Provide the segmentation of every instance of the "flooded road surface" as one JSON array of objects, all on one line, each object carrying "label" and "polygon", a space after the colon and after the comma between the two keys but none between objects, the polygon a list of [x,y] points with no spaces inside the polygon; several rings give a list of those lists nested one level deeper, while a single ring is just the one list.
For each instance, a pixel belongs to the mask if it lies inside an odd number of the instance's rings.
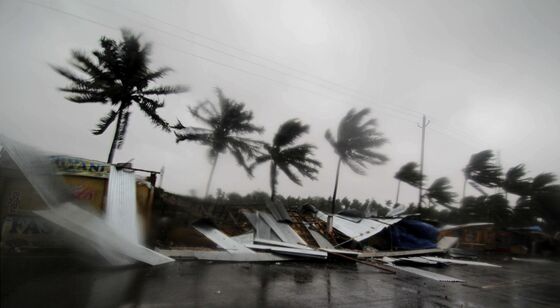
[{"label": "flooded road surface", "polygon": [[538,264],[509,261],[493,262],[504,266],[500,268],[455,265],[442,268],[425,268],[428,270],[463,279],[466,283],[444,283],[426,279],[407,273],[387,274],[367,265],[300,262],[256,264],[183,261],[157,267],[139,266],[118,269],[110,268],[95,268],[74,260],[50,257],[2,257],[1,306],[6,307],[236,307],[346,307],[458,307],[548,307],[560,304],[560,267],[558,263]]}]

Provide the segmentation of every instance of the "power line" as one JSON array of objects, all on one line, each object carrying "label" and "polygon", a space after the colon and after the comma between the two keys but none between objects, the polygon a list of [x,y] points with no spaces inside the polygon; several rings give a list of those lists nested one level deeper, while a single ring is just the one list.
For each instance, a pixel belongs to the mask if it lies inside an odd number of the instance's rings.
[{"label": "power line", "polygon": [[[305,91],[340,103],[340,99],[335,99],[322,93],[271,78],[265,75],[260,74],[217,61],[213,59],[180,49],[165,44],[161,44],[172,50],[198,58],[206,61],[251,75],[290,87]],[[84,17],[70,12],[53,7],[30,1],[23,0],[24,2],[33,5],[78,19],[89,22],[102,27],[117,31],[119,31],[119,28],[108,25],[89,18]],[[415,122],[407,117],[411,116],[399,110],[390,110],[391,105],[384,106],[389,109],[384,112],[388,115],[412,123]],[[173,36],[178,37],[189,42],[196,44],[196,42],[176,35],[167,31],[158,29],[151,26],[142,25],[148,28]],[[448,132],[433,130],[439,133],[444,134],[457,139],[458,140],[464,142],[460,137],[452,133],[450,129],[447,128]],[[266,66],[253,62],[248,62],[250,63],[267,68]],[[368,103],[382,106],[385,104],[373,103],[368,101]],[[235,57],[246,62],[244,59],[233,55]],[[396,113],[396,114],[389,113],[389,111]],[[218,50],[214,48],[212,50]],[[228,55],[230,54],[226,53],[224,54]]]},{"label": "power line", "polygon": [[[262,60],[275,64],[288,70],[309,76],[320,81],[340,88],[348,94],[352,95],[370,103],[371,98],[358,92],[356,90],[338,83],[331,81],[305,71],[288,66],[273,59],[265,57],[247,50],[225,43],[200,33],[149,15],[143,12],[130,9],[121,6],[120,9],[130,12],[136,15],[145,17],[188,33],[194,36],[199,37],[226,47],[249,55]],[[216,50],[215,48],[204,45],[198,42],[180,37],[196,45],[210,49],[249,63],[260,66],[309,83],[315,82],[307,79],[278,70],[231,54]],[[433,130],[441,134],[450,136],[457,139],[461,138],[472,139],[472,135],[461,129],[448,126],[443,128],[450,132],[443,132],[439,130]],[[391,105],[379,103],[374,103],[404,114],[415,117],[423,113],[409,107],[407,108],[396,105]],[[115,12],[84,1],[85,4],[101,10],[115,14]],[[149,26],[143,25],[144,26],[159,31],[164,31],[164,33],[175,36],[175,34]],[[460,137],[453,135],[453,132],[463,135]],[[435,116],[430,116],[433,120],[437,120]],[[332,91],[332,88],[326,88]],[[326,86],[318,84],[322,87]],[[438,125],[436,122],[434,125]]]},{"label": "power line", "polygon": [[[416,111],[412,111],[408,109],[386,104],[372,102],[370,98],[359,93],[342,85],[326,80],[304,71],[291,68],[276,61],[255,54],[244,50],[218,41],[199,34],[195,32],[184,28],[141,13],[133,13],[136,14],[140,14],[147,17],[182,30],[211,41],[216,42],[227,47],[240,51],[267,61],[299,73],[304,73],[307,75],[320,80],[324,83],[328,83],[344,89],[340,90],[337,90],[315,81],[274,68],[239,56],[222,50],[176,34],[175,33],[160,29],[153,26],[144,24],[137,21],[135,22],[145,27],[180,39],[193,44],[236,59],[245,62],[291,77],[329,90],[347,95],[352,95],[360,99],[365,102],[381,106],[385,108],[392,109],[396,112],[404,113],[408,113],[407,115],[416,117],[420,113]],[[104,8],[85,2],[83,2],[87,5],[103,11],[122,15],[111,10]],[[135,12],[128,9],[123,9],[128,11]]]}]

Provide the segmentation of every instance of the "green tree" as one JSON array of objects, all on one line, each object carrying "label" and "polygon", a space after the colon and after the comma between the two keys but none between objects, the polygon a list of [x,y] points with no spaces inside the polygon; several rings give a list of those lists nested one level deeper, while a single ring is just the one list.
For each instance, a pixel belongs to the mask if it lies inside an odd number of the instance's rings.
[{"label": "green tree", "polygon": [[267,153],[256,157],[255,161],[251,167],[251,171],[257,165],[270,161],[270,182],[271,192],[270,199],[274,200],[276,193],[278,170],[279,169],[293,182],[301,186],[301,179],[293,172],[292,167],[296,170],[303,176],[315,180],[321,164],[320,162],[312,158],[315,147],[308,143],[294,145],[298,138],[309,131],[309,125],[303,125],[298,119],[292,119],[282,124],[274,137],[272,144],[265,143],[264,148]]},{"label": "green tree", "polygon": [[194,108],[189,107],[189,111],[194,118],[204,123],[208,128],[185,126],[179,121],[172,127],[175,131],[177,144],[182,141],[193,141],[209,147],[208,158],[210,159],[212,166],[206,188],[205,196],[208,197],[210,186],[219,155],[228,152],[232,154],[240,165],[245,169],[249,176],[252,176],[251,170],[247,164],[246,160],[256,157],[259,152],[262,143],[256,140],[244,137],[242,136],[253,133],[262,133],[263,128],[256,126],[252,123],[253,117],[253,113],[245,108],[244,104],[224,96],[223,92],[218,87],[216,91],[218,98],[218,102],[217,106],[208,100],[200,103]]},{"label": "green tree", "polygon": [[117,122],[107,161],[112,164],[115,150],[121,147],[125,138],[132,105],[136,104],[145,115],[157,126],[167,132],[170,131],[168,123],[158,115],[157,110],[164,106],[164,100],[160,98],[165,95],[181,93],[188,89],[183,86],[160,86],[154,85],[155,81],[165,76],[171,69],[167,67],[159,68],[153,71],[150,67],[151,43],[141,44],[139,35],[135,35],[129,31],[122,29],[122,41],[118,41],[105,37],[100,38],[101,49],[92,52],[94,58],[81,51],[73,50],[70,64],[77,72],[58,66],[53,66],[54,70],[71,81],[70,85],[59,89],[64,92],[71,93],[65,99],[75,103],[95,103],[110,104],[111,110],[100,121],[92,132],[96,135],[103,134],[112,123]]},{"label": "green tree", "polygon": [[361,175],[365,175],[366,164],[377,165],[383,164],[389,159],[385,155],[375,152],[374,149],[380,147],[388,141],[383,137],[382,133],[377,130],[377,121],[373,118],[363,122],[364,118],[369,114],[370,110],[367,108],[357,112],[352,108],[342,119],[338,126],[337,139],[335,139],[330,130],[326,131],[325,137],[332,146],[339,157],[336,174],[334,190],[332,200],[331,212],[334,214],[340,168],[342,161],[354,172]]},{"label": "green tree", "polygon": [[416,188],[418,188],[422,185],[425,178],[420,172],[418,168],[418,164],[415,162],[408,162],[399,169],[395,175],[394,178],[398,180],[397,192],[396,197],[395,204],[398,204],[399,195],[400,193],[400,186],[401,182],[408,184]]},{"label": "green tree", "polygon": [[467,165],[463,170],[464,176],[465,178],[463,188],[463,200],[465,197],[466,185],[469,180],[479,185],[490,188],[501,187],[502,178],[501,180],[502,173],[501,168],[495,161],[495,156],[491,150],[486,150],[472,155]]}]

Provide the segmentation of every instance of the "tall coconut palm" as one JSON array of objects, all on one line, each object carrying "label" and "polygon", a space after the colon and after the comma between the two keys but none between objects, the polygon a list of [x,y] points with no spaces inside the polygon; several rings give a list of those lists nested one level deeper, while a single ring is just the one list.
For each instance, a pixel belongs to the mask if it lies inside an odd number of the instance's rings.
[{"label": "tall coconut palm", "polygon": [[495,161],[495,156],[491,150],[486,150],[472,155],[467,165],[463,170],[465,178],[463,188],[463,200],[465,195],[467,181],[472,181],[479,185],[490,188],[500,187],[502,180],[501,178],[502,174],[501,168]]},{"label": "tall coconut palm", "polygon": [[448,178],[442,177],[437,179],[428,187],[424,196],[425,196],[430,204],[436,203],[450,209],[454,209],[450,204],[454,203],[457,196],[457,194],[451,191],[452,187]]},{"label": "tall coconut palm", "polygon": [[401,182],[403,182],[417,188],[424,184],[423,183],[425,176],[421,175],[421,174],[418,168],[418,164],[415,162],[409,162],[402,166],[395,175],[394,178],[398,180],[397,192],[396,197],[395,204],[399,203],[398,202],[400,191],[400,186]]},{"label": "tall coconut palm", "polygon": [[216,91],[218,98],[218,102],[217,106],[208,100],[200,103],[194,108],[189,107],[189,111],[194,118],[204,123],[209,128],[194,127],[190,126],[186,127],[180,121],[172,127],[175,131],[176,141],[178,143],[185,140],[190,141],[194,141],[209,147],[208,157],[212,164],[212,166],[206,188],[205,197],[208,197],[210,186],[219,155],[228,152],[232,154],[240,165],[245,169],[249,176],[252,176],[251,171],[245,160],[253,158],[257,155],[262,144],[260,141],[244,137],[242,136],[253,133],[262,133],[264,128],[256,126],[252,123],[253,117],[253,113],[245,108],[244,104],[224,96],[223,92],[218,87]]},{"label": "tall coconut palm", "polygon": [[338,183],[341,163],[343,162],[354,172],[361,175],[365,175],[367,166],[366,164],[377,165],[384,164],[388,159],[388,157],[373,150],[388,142],[382,133],[377,130],[377,123],[376,119],[370,119],[364,122],[364,118],[369,114],[370,110],[366,108],[357,112],[353,108],[344,116],[338,126],[337,139],[334,138],[330,130],[326,131],[325,137],[332,146],[339,157],[337,167],[335,183],[333,195],[331,202],[331,213],[334,214]]},{"label": "tall coconut palm", "polygon": [[258,165],[270,161],[270,181],[271,193],[270,198],[273,202],[276,194],[278,168],[294,183],[301,185],[301,179],[293,172],[292,167],[299,172],[302,176],[315,180],[321,164],[318,160],[312,159],[314,146],[306,143],[297,145],[294,144],[298,138],[309,131],[309,125],[303,125],[298,119],[291,119],[281,125],[274,137],[272,144],[264,143],[264,149],[268,152],[257,157],[251,168],[251,170]]},{"label": "tall coconut palm", "polygon": [[170,131],[168,123],[158,115],[157,110],[165,105],[160,96],[181,93],[188,89],[183,86],[160,86],[154,85],[155,81],[165,76],[172,69],[165,67],[153,70],[149,67],[151,51],[151,43],[141,44],[139,35],[135,35],[128,30],[122,30],[122,41],[118,41],[105,37],[100,38],[101,49],[92,52],[93,58],[81,51],[73,50],[70,64],[77,72],[58,66],[53,66],[54,70],[71,81],[70,85],[60,88],[60,90],[71,94],[65,98],[74,103],[95,103],[110,104],[111,110],[100,121],[92,132],[96,135],[103,134],[112,123],[117,122],[107,161],[112,164],[115,150],[121,147],[124,141],[130,115],[130,109],[135,103],[156,127],[157,126],[166,131]]}]

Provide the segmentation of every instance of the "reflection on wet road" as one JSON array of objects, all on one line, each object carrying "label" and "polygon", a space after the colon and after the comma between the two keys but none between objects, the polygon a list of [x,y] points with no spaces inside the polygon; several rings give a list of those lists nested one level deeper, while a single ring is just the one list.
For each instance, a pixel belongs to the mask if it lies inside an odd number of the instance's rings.
[{"label": "reflection on wet road", "polygon": [[430,280],[402,272],[395,275],[383,273],[374,268],[358,264],[340,264],[297,262],[259,264],[237,263],[215,263],[192,261],[178,262],[157,267],[137,266],[117,269],[111,268],[94,268],[79,262],[71,262],[66,259],[41,257],[25,258],[2,258],[2,307],[176,307],[180,306],[209,307],[256,307],[279,306],[316,307],[330,306],[375,307],[392,306],[443,306],[526,307],[551,306],[560,302],[560,282],[556,279],[560,273],[560,266],[553,264],[531,264],[508,261],[501,262],[504,268],[488,268],[469,266],[453,266],[429,270],[464,279],[467,283],[443,283]]}]

